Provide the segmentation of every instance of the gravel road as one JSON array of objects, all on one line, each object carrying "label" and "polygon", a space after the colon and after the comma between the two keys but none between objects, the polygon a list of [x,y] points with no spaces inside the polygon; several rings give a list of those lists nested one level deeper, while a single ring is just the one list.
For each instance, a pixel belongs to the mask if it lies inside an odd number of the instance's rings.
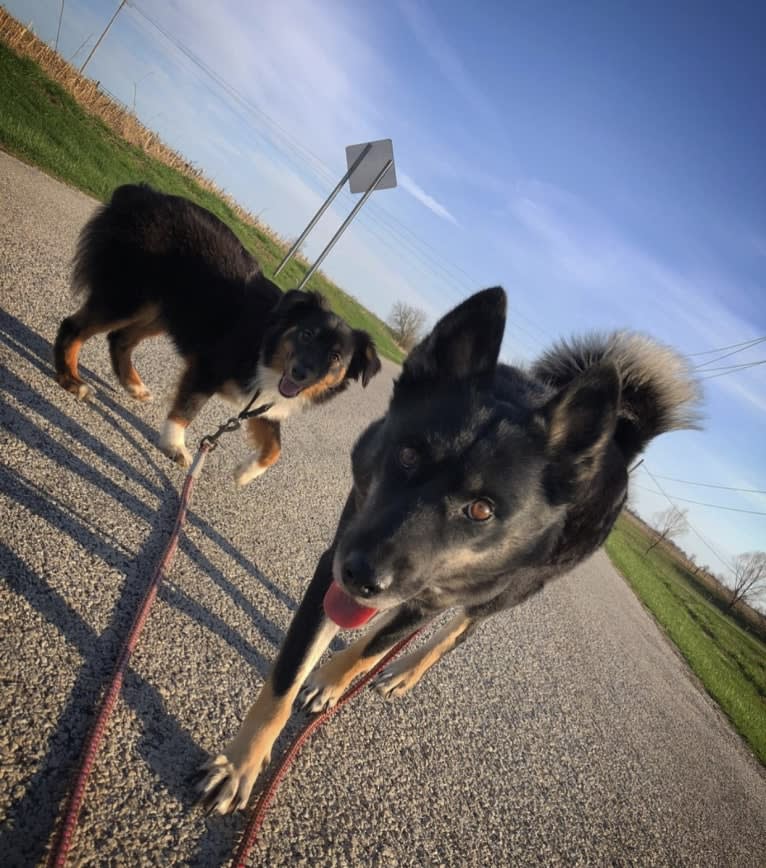
[{"label": "gravel road", "polygon": [[[368,690],[315,737],[289,773],[266,820],[253,864],[324,866],[655,865],[762,866],[766,849],[766,775],[698,685],[604,555],[600,554],[521,608],[498,617],[433,671],[411,695],[389,704]],[[170,528],[183,474],[157,451],[158,433],[178,366],[164,339],[142,344],[136,362],[156,397],[152,405],[137,405],[114,387],[102,338],[86,346],[84,372],[98,392],[93,404],[76,403],[52,379],[51,345],[59,320],[73,309],[67,286],[68,263],[78,231],[94,207],[93,200],[0,153],[0,417],[2,424],[0,463],[0,682],[0,863],[33,866],[42,860],[97,699]],[[224,865],[244,825],[244,816],[207,818],[194,808],[190,777],[204,757],[232,734],[263,678],[315,563],[334,528],[349,482],[348,449],[365,424],[383,412],[396,368],[389,364],[365,392],[356,387],[328,406],[287,423],[281,463],[242,492],[235,489],[231,472],[246,450],[236,435],[208,459],[172,575],[160,592],[94,769],[71,865]],[[193,427],[190,443],[230,414],[230,407],[213,400]]]}]

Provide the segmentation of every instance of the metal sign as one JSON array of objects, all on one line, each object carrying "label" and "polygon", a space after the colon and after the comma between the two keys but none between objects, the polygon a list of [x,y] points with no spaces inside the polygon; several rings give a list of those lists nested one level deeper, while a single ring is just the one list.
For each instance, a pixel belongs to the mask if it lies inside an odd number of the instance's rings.
[{"label": "metal sign", "polygon": [[364,194],[354,207],[300,282],[297,288],[302,290],[345,230],[373,192],[377,189],[393,188],[397,186],[392,141],[389,139],[376,141],[346,147],[348,169],[308,224],[304,230],[288,251],[274,273],[274,278],[282,271],[348,180],[351,192]]},{"label": "metal sign", "polygon": [[[397,187],[397,182],[395,170],[392,139],[385,139],[368,143],[346,146],[347,165],[350,173],[349,187],[352,194],[365,193],[386,164],[391,160],[391,165],[375,188],[379,190]],[[361,163],[355,167],[356,160],[368,146],[369,150]]]}]

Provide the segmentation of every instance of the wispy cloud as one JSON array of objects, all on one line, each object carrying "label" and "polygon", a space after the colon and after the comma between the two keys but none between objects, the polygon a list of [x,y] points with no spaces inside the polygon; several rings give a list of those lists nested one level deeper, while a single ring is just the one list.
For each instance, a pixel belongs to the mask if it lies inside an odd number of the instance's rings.
[{"label": "wispy cloud", "polygon": [[494,124],[497,118],[497,112],[492,103],[470,74],[457,51],[452,47],[436,19],[422,5],[404,0],[399,0],[398,7],[415,38],[445,78],[462,98],[467,101],[472,109]]},{"label": "wispy cloud", "polygon": [[[280,4],[260,4],[256,7],[234,2],[211,4],[197,0],[181,3],[173,2],[167,14],[174,26],[182,28],[178,36],[214,68],[220,67],[222,57],[226,57],[226,77],[260,109],[260,122],[278,136],[281,129],[298,141],[305,140],[306,129],[311,131],[310,150],[322,160],[343,161],[343,145],[375,137],[379,124],[378,112],[380,83],[387,79],[386,70],[378,54],[368,48],[375,43],[366,31],[366,16],[354,14],[340,6],[335,6],[331,15],[315,3],[298,0],[287,8]],[[282,139],[282,148],[296,147]],[[162,6],[158,6],[151,14],[160,15]]]},{"label": "wispy cloud", "polygon": [[460,225],[458,221],[448,209],[425,191],[418,185],[405,173],[399,173],[399,182],[402,187],[428,209],[438,216],[456,225]]},{"label": "wispy cloud", "polygon": [[[509,200],[504,231],[495,241],[513,251],[520,268],[548,281],[556,292],[581,293],[588,301],[583,316],[591,327],[622,327],[627,324],[649,332],[689,353],[748,340],[760,335],[752,323],[738,316],[722,299],[728,298],[726,276],[713,272],[691,274],[660,259],[631,240],[630,236],[571,193],[537,182],[528,182]],[[721,389],[759,413],[766,412],[766,371],[756,368],[709,381],[712,389]]]}]

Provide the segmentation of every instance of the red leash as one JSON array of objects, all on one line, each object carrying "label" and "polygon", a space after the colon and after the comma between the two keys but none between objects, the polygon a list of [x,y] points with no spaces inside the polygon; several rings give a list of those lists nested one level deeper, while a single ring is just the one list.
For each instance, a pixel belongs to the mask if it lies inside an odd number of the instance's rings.
[{"label": "red leash", "polygon": [[407,645],[413,640],[421,630],[417,630],[400,641],[367,673],[346,691],[334,706],[315,716],[295,738],[266,786],[260,795],[241,840],[233,862],[234,868],[245,868],[247,857],[256,840],[263,823],[268,808],[284,775],[304,744],[318,728],[339,711],[341,707],[352,699]]},{"label": "red leash", "polygon": [[50,868],[60,868],[65,864],[79,817],[89,776],[110,716],[120,692],[131,655],[138,642],[164,574],[169,569],[175,554],[193,488],[199,476],[207,456],[213,446],[210,442],[202,442],[185,479],[174,527],[163,554],[152,575],[151,580],[130,632],[121,650],[112,679],[86,743],[80,767],[68,801],[66,813],[47,863]]},{"label": "red leash", "polygon": [[[257,397],[257,392],[243,412],[222,425],[215,434],[204,438],[184,481],[174,527],[163,554],[152,575],[150,583],[128,636],[121,649],[112,678],[86,742],[75,782],[69,797],[65,814],[47,862],[48,868],[63,868],[72,844],[88,781],[96,755],[121,689],[129,661],[141,635],[162,580],[173,561],[193,490],[209,452],[216,448],[218,438],[224,433],[238,429],[242,419],[265,412],[269,405],[265,405],[252,412],[250,408]],[[393,647],[381,661],[343,695],[335,706],[317,715],[295,739],[259,799],[240,843],[235,859],[236,866],[242,866],[257,837],[269,805],[282,778],[302,746],[313,732],[363,689],[376,674],[417,635],[416,631]]]}]

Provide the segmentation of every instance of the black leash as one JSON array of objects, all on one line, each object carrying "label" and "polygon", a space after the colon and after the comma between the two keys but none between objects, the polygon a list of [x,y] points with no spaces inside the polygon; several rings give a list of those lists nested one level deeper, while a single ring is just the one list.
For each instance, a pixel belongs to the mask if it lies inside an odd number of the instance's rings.
[{"label": "black leash", "polygon": [[260,389],[258,389],[247,404],[239,414],[230,418],[217,429],[215,433],[203,437],[200,442],[200,448],[205,445],[207,446],[207,451],[210,452],[217,448],[219,438],[225,433],[238,430],[241,426],[243,421],[266,413],[273,406],[273,402],[260,405],[254,409],[250,409],[260,395]]}]

